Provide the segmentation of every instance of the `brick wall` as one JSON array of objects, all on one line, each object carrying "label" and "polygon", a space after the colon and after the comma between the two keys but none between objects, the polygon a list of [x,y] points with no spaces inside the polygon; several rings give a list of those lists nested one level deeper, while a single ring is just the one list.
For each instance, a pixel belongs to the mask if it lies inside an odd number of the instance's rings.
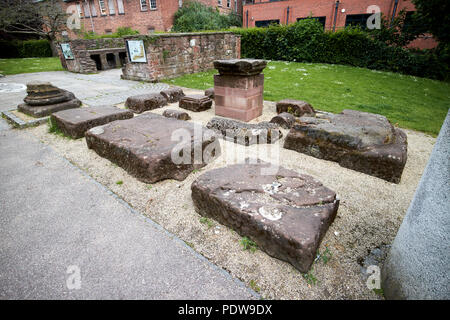
[{"label": "brick wall", "polygon": [[132,63],[128,61],[123,68],[123,78],[132,80],[157,81],[164,79],[173,78],[184,74],[205,71],[213,68],[213,60],[224,59],[240,58],[240,36],[234,34],[229,32],[219,32],[215,33],[194,33],[172,34],[157,34],[149,36],[139,36],[129,37],[125,39],[142,39],[144,41],[148,63]]},{"label": "brick wall", "polygon": [[[94,30],[96,34],[105,34],[109,32],[114,32],[120,27],[130,27],[138,31],[142,34],[148,34],[150,30],[161,31],[169,31],[173,25],[173,18],[175,13],[179,7],[179,0],[156,0],[156,9],[151,9],[149,4],[150,0],[147,0],[147,11],[141,11],[140,0],[122,0],[124,13],[120,14],[118,8],[118,0],[104,0],[105,10],[106,14],[102,15],[100,9],[99,0],[90,0],[89,4],[94,7],[97,14],[95,17],[86,17],[85,6],[85,0],[68,0],[63,3],[65,9],[72,5],[81,9],[83,17],[81,18],[81,22],[83,30],[88,31]],[[235,2],[238,6],[238,13],[242,15],[242,0],[237,1],[233,0],[230,1],[230,8],[227,7],[227,0],[222,0],[222,6],[219,6],[218,0],[197,0],[207,5],[218,8],[222,13],[227,14],[235,10]],[[69,31],[69,38],[76,38],[76,33]],[[114,13],[110,13],[110,5],[114,6]]]},{"label": "brick wall", "polygon": [[[334,25],[336,30],[341,29],[345,27],[347,15],[360,14],[366,14],[369,6],[376,5],[380,8],[383,15],[391,18],[393,13],[395,0],[340,0],[335,23],[334,19],[336,7],[336,0],[281,0],[274,2],[267,0],[254,0],[252,4],[250,0],[243,6],[243,27],[254,27],[257,21],[270,20],[279,20],[281,24],[292,23],[296,22],[298,18],[304,18],[309,16],[318,17],[325,17],[325,30],[333,30]],[[428,48],[436,46],[436,41],[429,37],[423,37],[414,42],[414,45],[423,48]],[[403,9],[406,11],[414,11],[415,7],[410,0],[398,0],[397,14]],[[288,7],[289,9],[289,17],[288,14]]]}]

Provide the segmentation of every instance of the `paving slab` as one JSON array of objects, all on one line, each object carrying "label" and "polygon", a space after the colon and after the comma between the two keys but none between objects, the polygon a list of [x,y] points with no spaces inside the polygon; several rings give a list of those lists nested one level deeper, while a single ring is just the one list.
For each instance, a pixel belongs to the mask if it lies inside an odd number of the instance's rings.
[{"label": "paving slab", "polygon": [[290,263],[300,271],[304,273],[310,269],[321,241],[337,213],[339,201],[335,193],[310,176],[280,167],[276,173],[268,172],[267,163],[255,162],[234,165],[209,171],[200,176],[192,185],[192,198],[197,211],[204,216],[210,217],[235,230],[242,236],[247,236],[256,242],[260,248],[272,256]]},{"label": "paving slab", "polygon": [[[0,300],[7,299],[226,299],[257,299],[258,295],[222,269],[215,266],[188,246],[184,242],[132,208],[108,190],[59,155],[51,148],[32,139],[23,132],[2,127],[5,120],[0,120]],[[78,269],[80,277],[79,290],[66,284],[74,284],[69,278],[76,275]]]},{"label": "paving slab", "polygon": [[131,119],[115,121],[108,124],[90,129],[85,135],[88,147],[121,167],[141,181],[151,183],[166,179],[184,180],[195,169],[199,169],[220,155],[220,144],[212,131],[204,128],[200,125],[151,113],[147,113]]},{"label": "paving slab", "polygon": [[51,120],[65,134],[75,139],[84,137],[86,131],[94,127],[106,124],[113,121],[133,118],[134,115],[132,111],[122,109],[112,106],[98,106],[94,107],[71,109],[58,112],[51,115]]},{"label": "paving slab", "polygon": [[125,107],[132,110],[136,113],[140,113],[148,111],[162,107],[167,105],[167,100],[162,94],[158,93],[149,93],[151,94],[146,94],[128,97],[125,104]]}]

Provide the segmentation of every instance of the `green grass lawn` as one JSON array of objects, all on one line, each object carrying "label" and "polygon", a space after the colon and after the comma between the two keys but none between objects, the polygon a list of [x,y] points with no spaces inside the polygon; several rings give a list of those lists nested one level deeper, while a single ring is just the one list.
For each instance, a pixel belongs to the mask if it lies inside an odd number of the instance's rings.
[{"label": "green grass lawn", "polygon": [[[264,100],[276,101],[287,98],[304,100],[312,104],[315,109],[338,113],[345,109],[352,109],[385,115],[393,124],[397,124],[401,127],[420,131],[434,135],[436,137],[446,116],[450,103],[450,84],[444,82],[387,72],[374,71],[366,69],[337,65],[298,63],[292,62],[270,62],[264,71],[265,77]],[[199,89],[205,89],[213,86],[213,75],[218,72],[213,71],[187,75],[164,82],[180,86]]]},{"label": "green grass lawn", "polygon": [[40,72],[49,71],[62,71],[63,69],[59,57],[51,57],[49,58],[34,58],[12,59],[0,59],[0,74],[7,75],[26,73]]}]

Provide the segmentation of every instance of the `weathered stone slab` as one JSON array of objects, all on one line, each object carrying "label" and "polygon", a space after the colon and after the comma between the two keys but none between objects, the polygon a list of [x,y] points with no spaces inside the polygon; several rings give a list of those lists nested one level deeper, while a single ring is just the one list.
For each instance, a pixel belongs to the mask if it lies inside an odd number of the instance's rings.
[{"label": "weathered stone slab", "polygon": [[179,105],[179,107],[185,109],[196,112],[199,112],[207,110],[211,108],[212,104],[212,100],[206,96],[202,95],[187,95],[189,96],[185,96],[180,100]]},{"label": "weathered stone slab", "polygon": [[214,100],[215,95],[214,92],[214,88],[209,88],[205,90],[204,95],[208,97],[213,100]]},{"label": "weathered stone slab", "polygon": [[178,110],[168,109],[163,112],[163,116],[170,118],[174,118],[180,120],[182,120],[187,121],[185,120],[190,120],[191,118],[188,113]]},{"label": "weathered stone slab", "polygon": [[28,96],[24,98],[24,102],[29,105],[32,106],[40,106],[56,104],[69,101],[75,99],[75,97],[73,93],[64,90],[60,90],[59,94],[42,97],[44,96],[39,97],[33,96],[28,95]]},{"label": "weathered stone slab", "polygon": [[231,59],[227,60],[218,60],[214,61],[214,68],[218,70],[221,75],[237,75],[248,76],[260,74],[267,64],[266,60],[248,59]]},{"label": "weathered stone slab", "polygon": [[276,107],[276,111],[277,113],[281,113],[285,112],[290,113],[297,117],[306,116],[314,116],[315,112],[315,111],[312,106],[308,103],[304,101],[298,100],[289,99],[285,99],[278,102],[277,101]]},{"label": "weathered stone slab", "polygon": [[268,165],[261,163],[253,164],[247,163],[211,170],[200,176],[192,185],[192,198],[196,209],[201,215],[213,218],[223,224],[235,230],[242,236],[247,236],[256,242],[260,248],[272,256],[288,262],[303,273],[308,272],[312,264],[321,241],[337,213],[339,201],[335,193],[310,176],[280,167],[278,171],[273,174],[263,171]]},{"label": "weathered stone slab", "polygon": [[168,102],[168,103],[172,103],[179,102],[185,95],[182,89],[178,87],[171,87],[168,89],[164,90],[160,92],[162,96],[164,96]]},{"label": "weathered stone slab", "polygon": [[76,139],[84,137],[86,131],[94,127],[102,125],[116,120],[131,119],[134,115],[132,111],[120,109],[113,106],[95,106],[97,107],[78,108],[57,112],[51,115],[51,121],[56,124],[61,131],[72,138]]},{"label": "weathered stone slab", "polygon": [[296,120],[294,116],[290,113],[286,112],[283,112],[272,118],[270,122],[278,125],[285,129],[290,129],[295,124]]},{"label": "weathered stone slab", "polygon": [[127,98],[125,105],[125,107],[135,112],[136,113],[140,113],[158,108],[162,107],[167,105],[167,100],[162,94],[154,93],[147,94],[132,96]]},{"label": "weathered stone slab", "polygon": [[18,110],[28,115],[35,117],[44,117],[56,112],[73,108],[77,108],[81,106],[81,101],[77,99],[73,99],[66,102],[41,106],[32,106],[25,103],[18,105]]},{"label": "weathered stone slab", "polygon": [[338,162],[341,166],[371,175],[395,183],[399,183],[407,158],[407,137],[404,132],[393,127],[391,123],[384,116],[351,110],[345,110],[339,114],[322,115],[321,118],[304,117],[300,118],[301,122],[294,125],[285,139],[284,148],[301,152],[322,159]]},{"label": "weathered stone slab", "polygon": [[247,146],[257,144],[273,143],[282,137],[282,133],[279,129],[279,126],[275,124],[267,122],[262,122],[254,124],[245,123],[229,119],[214,117],[207,123],[207,128],[213,130],[225,140],[240,144]]},{"label": "weathered stone slab", "polygon": [[152,183],[166,179],[184,180],[193,170],[204,166],[220,154],[220,144],[213,132],[193,123],[169,118],[159,115],[148,113],[131,119],[115,121],[108,124],[90,129],[85,135],[88,147],[94,150],[101,156],[106,158],[120,166],[141,181],[147,183]]}]

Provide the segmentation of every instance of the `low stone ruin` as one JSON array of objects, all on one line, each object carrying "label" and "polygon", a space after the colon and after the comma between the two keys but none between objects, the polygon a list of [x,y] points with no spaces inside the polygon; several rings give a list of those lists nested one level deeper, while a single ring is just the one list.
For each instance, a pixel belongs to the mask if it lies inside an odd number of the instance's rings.
[{"label": "low stone ruin", "polygon": [[178,87],[171,87],[168,89],[164,90],[160,92],[162,96],[166,99],[168,103],[172,103],[179,102],[185,95],[182,89]]},{"label": "low stone ruin", "polygon": [[81,107],[81,101],[75,98],[74,94],[68,91],[58,88],[47,82],[35,81],[37,82],[31,82],[27,84],[27,91],[28,95],[24,98],[24,104],[18,105],[18,110],[23,113],[38,118],[47,116],[55,112],[69,109]]},{"label": "low stone ruin", "polygon": [[279,114],[271,119],[270,123],[272,123],[276,124],[285,129],[290,129],[295,124],[296,120],[296,118],[291,113],[285,112],[283,112]]},{"label": "low stone ruin", "polygon": [[267,122],[262,122],[254,124],[245,123],[229,119],[214,117],[207,123],[207,128],[213,130],[221,137],[225,140],[247,146],[257,144],[274,143],[282,137],[282,133],[279,129],[279,125]]},{"label": "low stone ruin", "polygon": [[266,66],[267,62],[263,60],[245,59],[232,59],[230,60],[218,60],[214,62],[214,67],[219,71],[219,75],[214,75],[214,86],[215,114],[221,116],[247,122],[258,117],[262,114],[263,106],[264,75],[260,73]]},{"label": "low stone ruin", "polygon": [[161,180],[168,179],[183,180],[194,170],[202,167],[220,155],[220,145],[213,132],[193,123],[174,119],[151,113],[147,113],[131,119],[115,121],[108,124],[90,129],[85,135],[88,148],[92,149],[101,156],[110,160],[144,183],[154,183]]},{"label": "low stone ruin", "polygon": [[407,137],[404,132],[393,127],[387,118],[380,115],[350,110],[345,110],[339,114],[325,114],[320,117],[301,117],[290,131],[285,140],[284,147],[322,159],[338,162],[341,166],[371,175],[395,183],[399,183],[407,158]]},{"label": "low stone ruin", "polygon": [[167,105],[167,100],[162,94],[158,93],[152,93],[150,94],[145,94],[128,97],[125,104],[125,107],[137,113],[141,113],[147,111],[159,108]]},{"label": "low stone ruin", "polygon": [[134,116],[133,112],[117,108],[113,106],[98,106],[94,107],[71,109],[57,112],[51,115],[51,121],[65,134],[75,139],[84,137],[86,131],[94,127],[102,125],[117,120],[129,119]]},{"label": "low stone ruin", "polygon": [[178,110],[170,109],[168,109],[163,112],[163,116],[170,118],[174,118],[179,120],[183,120],[186,121],[191,119],[191,118],[188,113]]},{"label": "low stone ruin", "polygon": [[214,100],[215,95],[214,94],[214,88],[209,88],[205,90],[204,95],[209,97],[210,99]]},{"label": "low stone ruin", "polygon": [[279,114],[285,112],[290,113],[297,117],[306,116],[314,116],[315,112],[315,111],[311,105],[305,101],[289,99],[283,99],[285,100],[278,101],[276,105],[276,112]]},{"label": "low stone ruin", "polygon": [[209,97],[202,95],[187,95],[189,96],[184,96],[180,101],[179,103],[179,107],[188,110],[195,112],[199,112],[207,110],[211,108],[213,102]]},{"label": "low stone ruin", "polygon": [[310,176],[280,167],[274,172],[270,172],[266,163],[261,163],[232,165],[224,168],[210,170],[199,177],[191,186],[194,205],[199,214],[214,219],[238,232],[242,236],[247,236],[256,242],[259,247],[273,257],[289,262],[302,273],[308,272],[314,260],[321,241],[336,216],[339,204],[339,200],[335,193]]}]

